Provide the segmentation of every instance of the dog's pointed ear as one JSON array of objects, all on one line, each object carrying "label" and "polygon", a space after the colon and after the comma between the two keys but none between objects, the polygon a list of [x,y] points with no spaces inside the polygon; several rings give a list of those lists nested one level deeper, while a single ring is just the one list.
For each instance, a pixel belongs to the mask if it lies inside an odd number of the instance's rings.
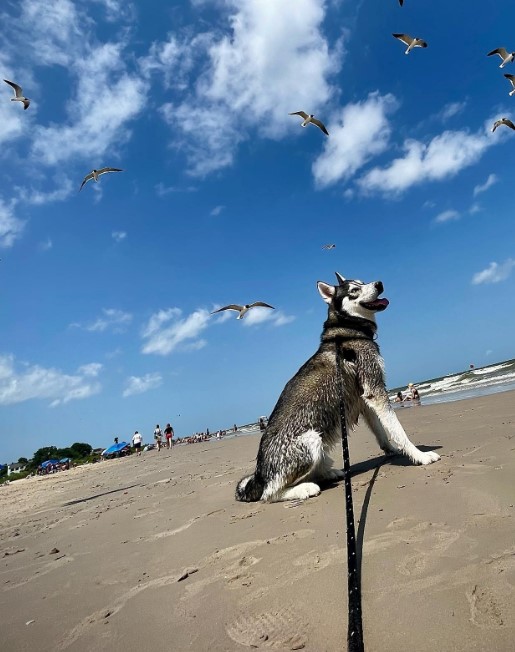
[{"label": "dog's pointed ear", "polygon": [[333,286],[323,282],[318,281],[317,286],[318,290],[321,296],[326,303],[330,304],[334,296],[336,288]]},{"label": "dog's pointed ear", "polygon": [[346,280],[342,275],[337,272],[335,272],[335,274],[339,284],[342,285],[345,281]]}]

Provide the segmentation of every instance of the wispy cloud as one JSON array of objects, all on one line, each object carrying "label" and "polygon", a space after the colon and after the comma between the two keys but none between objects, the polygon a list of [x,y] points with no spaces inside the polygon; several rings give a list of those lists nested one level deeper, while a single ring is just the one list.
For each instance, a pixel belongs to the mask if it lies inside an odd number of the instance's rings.
[{"label": "wispy cloud", "polygon": [[201,348],[206,344],[205,340],[199,339],[199,335],[208,327],[210,315],[206,309],[198,309],[186,317],[182,317],[182,311],[177,308],[170,308],[158,312],[152,315],[142,332],[142,337],[146,341],[142,349],[142,353],[149,354],[168,355],[178,348],[193,350]]},{"label": "wispy cloud", "polygon": [[115,242],[119,243],[121,242],[127,238],[127,233],[124,231],[114,231],[110,234]]},{"label": "wispy cloud", "polygon": [[459,212],[455,210],[449,209],[438,214],[434,220],[435,223],[444,223],[450,221],[454,221],[460,219],[461,216]]},{"label": "wispy cloud", "polygon": [[324,187],[349,178],[372,158],[378,155],[386,149],[391,131],[387,116],[391,112],[397,108],[398,104],[394,96],[390,94],[383,96],[376,92],[369,94],[367,99],[361,102],[348,104],[341,111],[339,116],[328,124],[330,138],[325,141],[324,151],[316,160],[313,165],[313,172],[317,186]]},{"label": "wispy cloud", "polygon": [[499,180],[496,174],[492,173],[488,177],[483,184],[479,184],[474,187],[473,194],[475,196],[486,191],[491,187],[496,184]]},{"label": "wispy cloud", "polygon": [[123,392],[123,397],[127,397],[138,394],[144,393],[152,389],[159,387],[162,383],[162,376],[156,372],[154,373],[148,373],[141,377],[131,376],[127,379],[125,388]]},{"label": "wispy cloud", "polygon": [[159,197],[163,197],[171,193],[183,193],[195,192],[199,189],[197,187],[192,185],[183,187],[175,186],[166,186],[161,182],[156,184],[155,188],[156,192]]},{"label": "wispy cloud", "polygon": [[440,112],[439,112],[437,117],[443,122],[447,121],[451,118],[461,113],[465,109],[467,102],[463,101],[461,102],[453,102],[446,104]]},{"label": "wispy cloud", "polygon": [[46,240],[42,241],[38,244],[38,247],[40,251],[46,251],[50,250],[53,246],[53,244],[52,240],[48,237]]},{"label": "wispy cloud", "polygon": [[472,279],[472,284],[476,285],[481,284],[486,284],[497,283],[506,280],[511,274],[512,270],[515,266],[515,260],[510,258],[503,262],[504,263],[491,262],[487,268],[475,274]]},{"label": "wispy cloud", "polygon": [[[67,374],[58,369],[52,368],[45,368],[38,365],[32,365],[25,363],[16,363],[14,356],[0,356],[0,404],[5,405],[23,402],[32,399],[51,399],[51,408],[72,400],[85,399],[99,392],[101,388],[100,382],[90,380],[97,375],[101,367],[94,363],[79,368],[75,374]],[[92,373],[92,369],[96,369],[97,373]]]},{"label": "wispy cloud", "polygon": [[23,231],[25,223],[15,215],[14,209],[15,209],[16,204],[15,200],[7,203],[0,197],[0,247],[5,248],[12,247],[14,243],[21,235]]},{"label": "wispy cloud", "polygon": [[91,322],[86,324],[73,323],[71,326],[78,327],[91,332],[103,332],[111,328],[115,332],[122,332],[132,320],[132,314],[118,309],[110,308],[102,310],[103,315]]}]

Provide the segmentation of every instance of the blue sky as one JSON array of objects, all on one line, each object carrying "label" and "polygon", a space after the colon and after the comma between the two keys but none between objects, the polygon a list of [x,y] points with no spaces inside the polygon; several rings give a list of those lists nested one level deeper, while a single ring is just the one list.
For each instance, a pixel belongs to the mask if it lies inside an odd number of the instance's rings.
[{"label": "blue sky", "polygon": [[[46,445],[66,445],[78,440],[107,446],[115,435],[125,439],[138,428],[148,439],[156,423],[172,422],[178,435],[252,421],[271,411],[285,383],[316,348],[327,308],[316,291],[316,280],[333,281],[335,269],[347,277],[383,281],[390,306],[377,320],[389,387],[513,357],[512,335],[515,240],[512,199],[515,140],[509,128],[490,129],[495,119],[515,116],[504,71],[515,73],[515,63],[499,70],[500,58],[485,55],[497,46],[515,50],[515,7],[469,2],[407,0],[401,10],[396,0],[351,2],[312,0],[193,0],[189,2],[94,0],[86,4],[64,0],[6,0],[0,10],[4,34],[0,47],[1,77],[18,82],[32,102],[28,110],[11,100],[11,88],[0,87],[0,410],[0,461],[10,461]],[[242,321],[208,314],[218,306],[259,300],[273,304],[276,311],[254,311]],[[289,111],[313,112],[328,126],[329,139],[313,126],[303,129]],[[404,32],[427,39],[430,47],[409,53],[391,32]],[[102,166],[121,167],[124,173],[107,175],[77,191],[86,172]],[[328,241],[337,244],[332,252],[321,249]]]}]

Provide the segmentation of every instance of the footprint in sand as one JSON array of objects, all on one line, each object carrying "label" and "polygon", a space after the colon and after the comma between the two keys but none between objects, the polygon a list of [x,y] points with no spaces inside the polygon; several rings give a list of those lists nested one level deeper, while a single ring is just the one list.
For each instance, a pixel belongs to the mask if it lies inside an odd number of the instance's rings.
[{"label": "footprint in sand", "polygon": [[503,607],[499,599],[491,589],[475,585],[471,592],[465,594],[469,603],[471,616],[470,620],[475,625],[482,628],[496,628],[505,626],[505,622],[503,616]]},{"label": "footprint in sand", "polygon": [[232,640],[241,645],[254,648],[267,648],[285,650],[300,650],[306,647],[308,626],[304,619],[289,609],[284,609],[279,611],[267,612],[254,615],[243,615],[226,627],[227,633]]}]

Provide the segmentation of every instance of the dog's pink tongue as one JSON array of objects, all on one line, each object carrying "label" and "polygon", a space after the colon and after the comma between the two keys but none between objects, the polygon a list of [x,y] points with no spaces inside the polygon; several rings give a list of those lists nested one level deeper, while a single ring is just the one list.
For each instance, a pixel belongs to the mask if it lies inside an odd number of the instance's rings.
[{"label": "dog's pink tongue", "polygon": [[382,299],[377,299],[374,303],[385,307],[386,308],[389,304],[389,303],[388,299],[384,298],[380,298]]}]

